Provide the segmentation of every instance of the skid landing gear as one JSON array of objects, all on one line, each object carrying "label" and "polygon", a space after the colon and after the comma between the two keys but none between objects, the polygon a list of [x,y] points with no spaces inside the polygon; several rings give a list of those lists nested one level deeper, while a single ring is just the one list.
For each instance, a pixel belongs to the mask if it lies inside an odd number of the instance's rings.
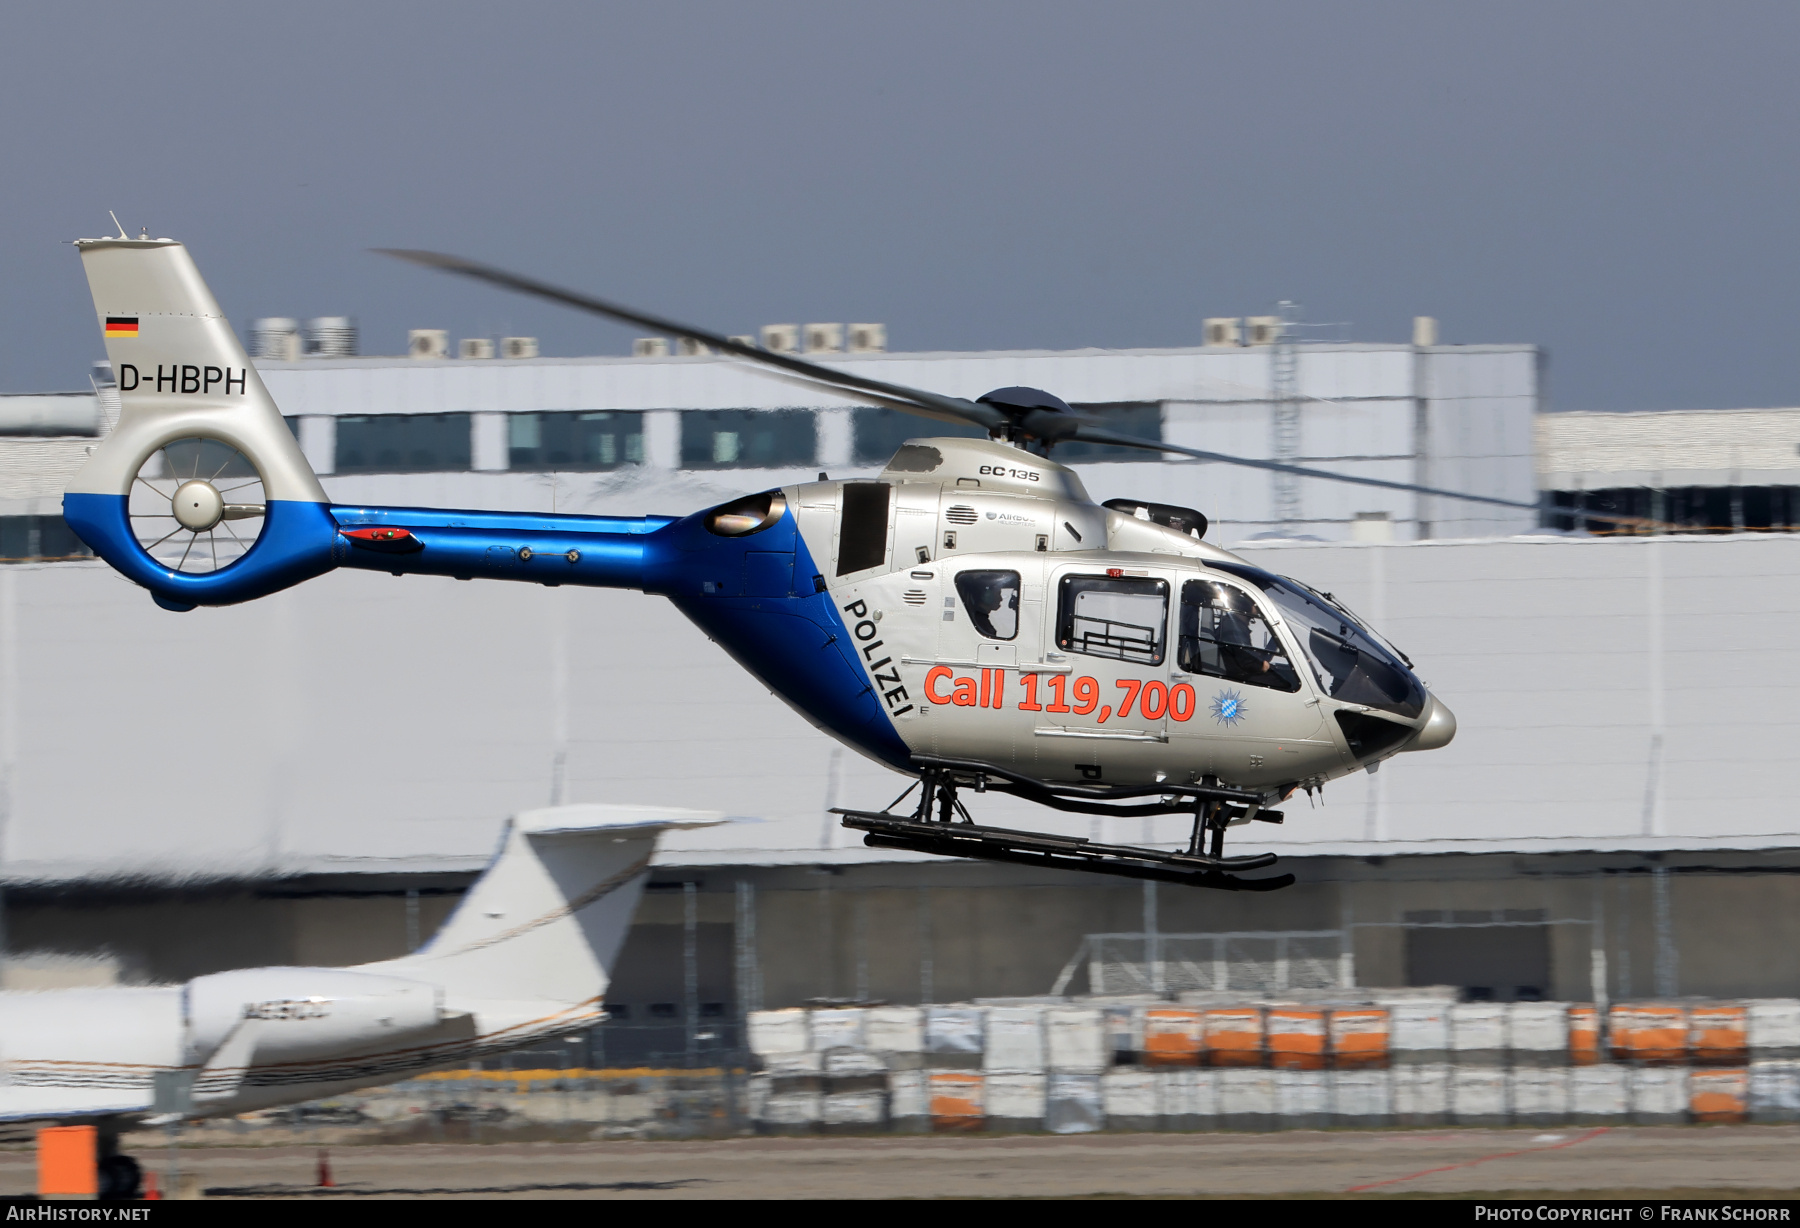
[{"label": "skid landing gear", "polygon": [[[1231,891],[1270,891],[1293,884],[1292,874],[1248,880],[1236,874],[1273,865],[1275,854],[1223,857],[1224,832],[1232,823],[1255,819],[1279,823],[1281,814],[1260,809],[1261,796],[1208,782],[1200,785],[1131,787],[1055,785],[981,762],[918,756],[920,797],[911,815],[836,809],[845,827],[865,832],[865,845],[942,855],[1067,869]],[[1067,811],[1128,817],[1175,813],[1192,814],[1194,823],[1187,850],[1179,852],[1100,843],[1083,838],[976,825],[956,795],[959,787],[1010,792]],[[1154,799],[1136,804],[1119,804],[1133,798]]]}]

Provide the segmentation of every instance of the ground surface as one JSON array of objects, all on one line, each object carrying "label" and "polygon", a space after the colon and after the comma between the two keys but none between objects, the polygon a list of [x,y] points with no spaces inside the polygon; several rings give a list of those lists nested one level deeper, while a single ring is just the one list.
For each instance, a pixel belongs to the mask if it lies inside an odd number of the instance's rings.
[{"label": "ground surface", "polygon": [[[1483,1193],[1695,1197],[1747,1194],[1800,1198],[1800,1126],[1478,1130],[986,1137],[755,1138],[714,1141],[458,1145],[428,1144],[337,1147],[329,1152],[334,1189],[315,1188],[318,1150],[306,1147],[208,1147],[183,1150],[180,1167],[212,1197],[404,1198],[441,1197],[631,1198],[1062,1197],[1121,1195],[1425,1196]],[[0,1154],[0,1196],[32,1189],[35,1156],[27,1149]],[[143,1148],[136,1153],[149,1170],[164,1170],[168,1152]]]}]

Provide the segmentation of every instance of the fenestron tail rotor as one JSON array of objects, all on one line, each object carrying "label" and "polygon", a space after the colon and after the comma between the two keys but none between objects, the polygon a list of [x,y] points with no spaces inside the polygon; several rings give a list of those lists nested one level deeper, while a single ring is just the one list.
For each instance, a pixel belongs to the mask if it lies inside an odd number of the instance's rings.
[{"label": "fenestron tail rotor", "polygon": [[235,447],[215,439],[187,438],[170,442],[147,459],[132,480],[127,508],[133,533],[140,547],[157,563],[184,574],[204,575],[223,569],[245,555],[262,533],[267,505],[263,478],[247,455]]}]

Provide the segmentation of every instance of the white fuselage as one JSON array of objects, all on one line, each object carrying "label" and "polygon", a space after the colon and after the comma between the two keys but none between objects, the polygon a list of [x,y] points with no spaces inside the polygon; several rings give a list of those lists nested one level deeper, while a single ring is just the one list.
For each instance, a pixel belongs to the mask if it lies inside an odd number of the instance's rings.
[{"label": "white fuselage", "polygon": [[[1226,785],[1269,792],[1322,783],[1402,750],[1440,744],[1421,735],[1434,718],[1454,729],[1447,709],[1425,693],[1418,712],[1368,702],[1371,693],[1320,667],[1317,637],[1299,625],[1247,574],[1257,571],[1243,559],[1194,536],[1094,503],[1072,470],[1007,444],[977,440],[910,440],[879,480],[894,487],[886,548],[865,567],[840,574],[847,502],[842,481],[804,484],[782,490],[810,553],[824,565],[826,587],[857,648],[880,647],[857,654],[900,737],[914,753],[992,763],[1050,781],[1141,785],[1169,780],[1187,784],[1213,776]],[[1213,602],[1249,612],[1239,628],[1256,627],[1278,669],[1251,673],[1195,637],[1194,580]],[[1378,751],[1352,744],[1337,713],[1373,717],[1391,740]],[[975,607],[984,575],[1005,586],[1003,627]],[[1119,593],[1083,592],[1108,579]]]}]

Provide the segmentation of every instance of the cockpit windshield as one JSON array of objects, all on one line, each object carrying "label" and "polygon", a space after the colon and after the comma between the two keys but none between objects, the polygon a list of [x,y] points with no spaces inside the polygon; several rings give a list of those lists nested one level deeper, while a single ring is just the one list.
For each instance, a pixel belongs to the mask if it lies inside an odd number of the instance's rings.
[{"label": "cockpit windshield", "polygon": [[1328,598],[1296,581],[1251,568],[1224,568],[1257,584],[1268,597],[1308,654],[1320,685],[1332,698],[1384,710],[1412,719],[1424,711],[1425,691],[1411,671],[1386,647]]}]

